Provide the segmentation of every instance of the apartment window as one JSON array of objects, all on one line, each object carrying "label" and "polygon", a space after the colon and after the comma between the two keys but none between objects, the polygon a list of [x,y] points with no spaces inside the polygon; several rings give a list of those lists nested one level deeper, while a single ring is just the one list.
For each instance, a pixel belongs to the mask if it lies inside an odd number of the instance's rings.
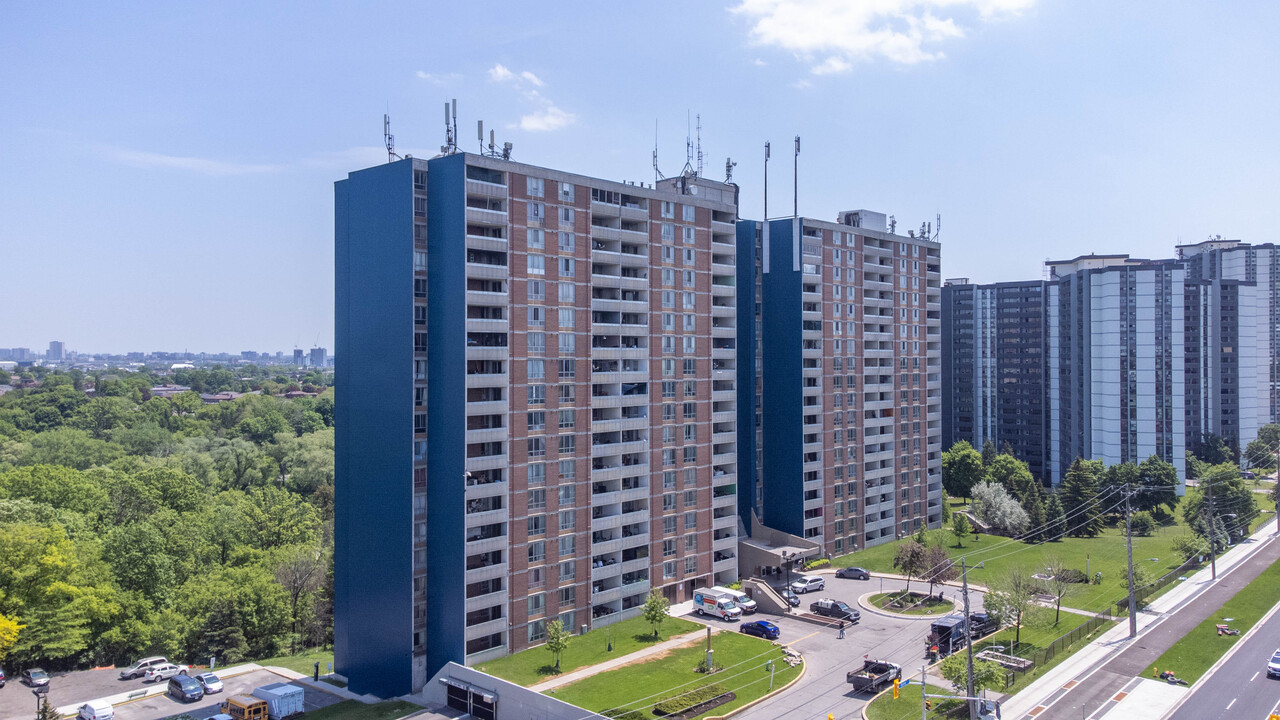
[{"label": "apartment window", "polygon": [[559,353],[563,355],[568,354],[574,354],[576,343],[576,336],[570,333],[561,333],[558,338],[558,343]]},{"label": "apartment window", "polygon": [[675,449],[664,449],[662,457],[664,466],[673,466],[676,462],[676,456]]},{"label": "apartment window", "polygon": [[576,575],[576,564],[572,561],[567,561],[560,564],[559,573],[561,583],[575,579]]},{"label": "apartment window", "polygon": [[684,380],[684,397],[692,397],[696,396],[696,381],[692,380]]},{"label": "apartment window", "polygon": [[546,468],[544,464],[540,463],[530,463],[528,466],[528,484],[532,486],[545,484],[546,478]]},{"label": "apartment window", "polygon": [[683,352],[686,354],[691,354],[695,352],[696,348],[696,337],[689,335],[682,336],[682,342]]},{"label": "apartment window", "polygon": [[[566,485],[558,488],[558,501],[561,507],[567,507],[575,504],[576,494],[576,488],[572,485]],[[566,475],[562,472],[561,478],[564,479],[573,477],[572,471]],[[561,461],[562,471],[566,464],[572,466],[572,461]]]},{"label": "apartment window", "polygon": [[572,303],[575,299],[575,287],[573,284],[566,282],[560,282],[558,289],[558,295],[560,303]]},{"label": "apartment window", "polygon": [[563,202],[573,203],[575,199],[575,186],[568,183],[560,183],[559,188],[560,190],[559,199]]},{"label": "apartment window", "polygon": [[661,365],[663,376],[672,376],[675,372],[675,360],[672,358],[662,358]]},{"label": "apartment window", "polygon": [[537,536],[546,534],[546,517],[543,515],[536,515],[527,517],[527,531],[529,536]]},{"label": "apartment window", "polygon": [[527,376],[529,380],[537,379],[541,379],[545,378],[545,361],[541,359],[529,359],[527,362]]},{"label": "apartment window", "polygon": [[[697,512],[692,511],[684,513],[684,530],[696,530],[697,526]],[[692,535],[686,537],[686,544],[694,547],[691,548],[696,550],[696,536]]]},{"label": "apartment window", "polygon": [[414,271],[427,271],[427,253],[423,252],[414,252]]},{"label": "apartment window", "polygon": [[665,290],[662,293],[662,306],[665,308],[673,308],[675,305],[675,291]]},{"label": "apartment window", "polygon": [[541,229],[529,228],[527,231],[527,247],[531,249],[543,249],[545,246],[545,231]]},{"label": "apartment window", "polygon": [[[574,605],[576,601],[576,587],[566,587],[559,590],[559,606]],[[566,625],[567,628],[572,626],[570,625]]]},{"label": "apartment window", "polygon": [[[576,476],[576,462],[571,459],[559,460],[559,477],[561,482],[572,481]],[[559,490],[559,499],[562,506],[569,505],[573,505],[576,492],[574,485],[564,485]]]},{"label": "apartment window", "polygon": [[533,643],[541,641],[545,639],[546,631],[545,633],[546,624],[546,620],[537,620],[528,624],[528,642]]},{"label": "apartment window", "polygon": [[696,468],[686,468],[684,471],[684,485],[687,487],[696,485],[697,472]]},{"label": "apartment window", "polygon": [[559,221],[562,223],[571,225],[574,221],[574,209],[569,207],[561,207],[559,211]]},{"label": "apartment window", "polygon": [[545,440],[540,437],[536,438],[529,438],[527,441],[528,457],[544,457],[546,453],[545,448]]},{"label": "apartment window", "polygon": [[545,190],[544,178],[526,177],[527,194],[532,197],[544,197],[544,188]]},{"label": "apartment window", "polygon": [[661,273],[661,281],[663,285],[674,285],[675,274],[674,270],[670,268],[662,268]]},{"label": "apartment window", "polygon": [[533,411],[527,413],[527,420],[528,432],[541,431],[545,429],[545,412],[541,411]]},{"label": "apartment window", "polygon": [[695,287],[694,271],[690,270],[685,270],[682,272],[683,286],[686,287]]},{"label": "apartment window", "polygon": [[559,260],[559,277],[573,277],[575,268],[575,262],[574,258],[561,257]]},{"label": "apartment window", "polygon": [[545,324],[545,309],[538,306],[530,306],[528,309],[528,327],[543,327]]},{"label": "apartment window", "polygon": [[560,231],[558,245],[560,251],[573,253],[575,249],[575,238],[573,233],[564,231]]},{"label": "apartment window", "polygon": [[674,398],[676,394],[676,381],[662,381],[662,397],[667,398]]},{"label": "apartment window", "polygon": [[695,292],[683,292],[683,300],[682,309],[695,310]]},{"label": "apartment window", "polygon": [[664,579],[674,578],[677,574],[677,565],[676,561],[668,561],[663,563],[663,575]]},{"label": "apartment window", "polygon": [[671,426],[667,426],[663,428],[663,444],[675,444],[675,427]]},{"label": "apartment window", "polygon": [[545,561],[545,541],[536,541],[529,543],[527,550],[527,555],[529,563],[537,562],[541,562]]},{"label": "apartment window", "polygon": [[545,257],[541,255],[531,253],[526,255],[527,265],[527,273],[531,275],[541,275],[545,274]]},{"label": "apartment window", "polygon": [[527,285],[526,294],[529,301],[545,299],[545,285],[543,280],[528,280]]},{"label": "apartment window", "polygon": [[682,241],[686,244],[693,244],[695,241],[695,228],[685,226],[687,227],[682,227]]},{"label": "apartment window", "polygon": [[540,567],[529,568],[528,575],[528,585],[531,587],[542,587],[545,582],[544,569]]},{"label": "apartment window", "polygon": [[[674,489],[676,486],[676,472],[672,470],[663,471],[663,490]],[[674,495],[672,495],[672,505],[674,508]]]},{"label": "apartment window", "polygon": [[532,332],[527,334],[528,352],[532,353],[535,352],[540,353],[545,352],[545,333],[539,332]]},{"label": "apartment window", "polygon": [[575,411],[571,409],[566,410],[559,410],[558,415],[558,429],[571,429],[575,427]]},{"label": "apartment window", "polygon": [[684,558],[685,572],[688,575],[697,573],[698,560],[696,556],[692,556]]},{"label": "apartment window", "polygon": [[663,336],[661,339],[661,347],[663,353],[673,353],[675,349],[675,338],[671,336]]},{"label": "apartment window", "polygon": [[668,263],[674,262],[675,250],[672,246],[661,246],[661,261]]},{"label": "apartment window", "polygon": [[427,378],[427,362],[424,360],[414,360],[414,379],[417,381],[425,381]]},{"label": "apartment window", "polygon": [[576,362],[572,359],[561,359],[559,362],[559,379],[574,378],[576,373]]},{"label": "apartment window", "polygon": [[546,389],[545,385],[538,384],[527,386],[527,405],[537,405],[544,404],[546,400]]},{"label": "apartment window", "polygon": [[675,539],[665,539],[663,542],[663,556],[668,557],[675,556],[677,552],[677,547]]},{"label": "apartment window", "polygon": [[695,251],[691,248],[685,248],[683,251],[683,265],[692,266],[695,264]]},{"label": "apartment window", "polygon": [[664,403],[662,407],[662,420],[665,422],[674,420],[676,416],[674,403]]},{"label": "apartment window", "polygon": [[667,493],[662,496],[663,510],[664,512],[674,510],[676,509],[677,501],[677,495],[674,493]]},{"label": "apartment window", "polygon": [[559,385],[559,404],[571,404],[575,402],[576,396],[575,386],[570,384]]},{"label": "apartment window", "polygon": [[674,322],[675,314],[673,313],[662,313],[662,329],[665,331],[673,331],[675,326],[675,320]]},{"label": "apartment window", "polygon": [[682,412],[683,418],[687,420],[696,419],[696,402],[686,402],[682,404]]},{"label": "apartment window", "polygon": [[662,201],[661,206],[661,216],[664,218],[674,218],[675,214],[675,203],[668,201]]},{"label": "apartment window", "polygon": [[684,427],[684,440],[687,442],[696,442],[697,438],[696,425],[692,424],[686,424]]},{"label": "apartment window", "polygon": [[428,287],[426,279],[418,278],[414,278],[414,298],[426,298],[428,294]]},{"label": "apartment window", "polygon": [[574,453],[576,449],[576,435],[563,435],[559,437],[558,450],[561,455],[570,455]]},{"label": "apartment window", "polygon": [[414,433],[425,433],[427,430],[427,414],[414,414]]},{"label": "apartment window", "polygon": [[[575,536],[570,535],[558,538],[558,544],[559,558],[572,557],[575,553]],[[569,511],[561,514],[562,526],[564,530],[564,515],[569,514],[569,528],[573,527],[573,512]]]},{"label": "apartment window", "polygon": [[696,448],[697,447],[689,446],[683,448],[683,461],[686,463],[692,463],[697,461]]},{"label": "apartment window", "polygon": [[530,202],[528,205],[528,220],[532,222],[537,222],[542,223],[545,219],[545,208],[543,203],[537,202]]},{"label": "apartment window", "polygon": [[527,599],[527,607],[529,615],[541,614],[545,608],[545,600],[544,593],[537,593],[530,595]]},{"label": "apartment window", "polygon": [[696,375],[696,359],[692,358],[685,358],[683,361],[683,375]]}]

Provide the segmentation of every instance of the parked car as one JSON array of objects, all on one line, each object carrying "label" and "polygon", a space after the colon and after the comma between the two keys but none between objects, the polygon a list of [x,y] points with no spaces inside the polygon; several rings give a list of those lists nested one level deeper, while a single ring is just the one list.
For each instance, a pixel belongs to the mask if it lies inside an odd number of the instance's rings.
[{"label": "parked car", "polygon": [[799,606],[800,602],[800,598],[788,587],[784,587],[779,592],[780,596],[793,607]]},{"label": "parked car", "polygon": [[1268,662],[1267,667],[1267,678],[1280,677],[1280,649],[1277,649]]},{"label": "parked car", "polygon": [[760,620],[743,623],[740,627],[740,633],[751,635],[774,641],[780,637],[780,631],[778,627],[769,621]]},{"label": "parked car", "polygon": [[37,687],[48,686],[50,681],[50,677],[47,672],[40,668],[32,668],[27,670],[23,671],[21,678],[23,683],[31,687]]},{"label": "parked car", "polygon": [[842,601],[824,598],[811,603],[810,608],[811,613],[827,617],[853,622],[860,620],[860,612]]},{"label": "parked car", "polygon": [[0,688],[4,687],[7,681],[7,679],[4,670],[0,667]]},{"label": "parked car", "polygon": [[839,578],[843,578],[859,580],[870,580],[870,574],[868,570],[858,567],[847,567],[839,569],[835,574]]},{"label": "parked car", "polygon": [[194,678],[184,675],[175,675],[169,679],[166,694],[182,702],[195,702],[203,699],[205,693],[202,684]]},{"label": "parked car", "polygon": [[1256,479],[1256,474],[1250,471],[1241,471],[1239,476],[1243,479],[1247,479],[1251,480]]},{"label": "parked car", "polygon": [[165,663],[150,667],[146,672],[145,676],[145,680],[151,682],[156,682],[174,677],[178,675],[186,675],[189,669],[188,666]]},{"label": "parked car", "polygon": [[999,629],[999,622],[988,613],[983,612],[970,613],[969,620],[971,638],[976,639],[983,637],[992,633]]},{"label": "parked car", "polygon": [[120,671],[119,675],[121,679],[126,680],[142,677],[146,674],[147,670],[154,666],[168,663],[168,660],[162,656],[154,656],[141,659],[137,661],[128,667]]},{"label": "parked car", "polygon": [[113,720],[114,716],[113,706],[108,702],[101,700],[92,700],[80,706],[77,715],[77,720]]},{"label": "parked car", "polygon": [[791,590],[798,594],[813,591],[820,591],[825,589],[825,579],[820,577],[812,576],[804,576],[792,582],[790,586]]},{"label": "parked car", "polygon": [[223,691],[224,687],[222,682],[218,676],[211,672],[205,672],[195,676],[197,681],[201,684],[206,694],[215,694]]}]

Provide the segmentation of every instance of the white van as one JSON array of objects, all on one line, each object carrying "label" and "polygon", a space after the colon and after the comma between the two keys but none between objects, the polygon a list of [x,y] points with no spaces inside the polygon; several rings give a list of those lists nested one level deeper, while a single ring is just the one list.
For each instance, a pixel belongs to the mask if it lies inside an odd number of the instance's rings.
[{"label": "white van", "polygon": [[710,592],[729,596],[734,599],[736,605],[742,610],[743,614],[751,614],[756,612],[757,608],[757,603],[753,600],[744,592],[719,586],[710,588]]},{"label": "white van", "polygon": [[695,591],[693,599],[695,611],[700,615],[711,615],[726,620],[735,621],[739,619],[742,612],[736,605],[732,597],[710,589],[702,589]]},{"label": "white van", "polygon": [[113,720],[114,716],[113,705],[102,700],[92,700],[80,706],[77,716],[78,720]]}]

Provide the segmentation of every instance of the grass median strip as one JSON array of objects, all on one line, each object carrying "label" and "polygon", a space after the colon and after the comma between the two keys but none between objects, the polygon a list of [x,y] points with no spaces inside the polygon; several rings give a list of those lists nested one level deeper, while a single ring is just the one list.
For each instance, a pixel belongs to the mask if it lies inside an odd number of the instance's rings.
[{"label": "grass median strip", "polygon": [[[1228,600],[1219,608],[1166,651],[1144,671],[1144,677],[1153,677],[1156,672],[1173,671],[1177,677],[1194,683],[1276,604],[1277,597],[1276,588],[1280,586],[1280,559]],[[1219,623],[1241,631],[1240,636],[1218,636],[1216,628]]]}]

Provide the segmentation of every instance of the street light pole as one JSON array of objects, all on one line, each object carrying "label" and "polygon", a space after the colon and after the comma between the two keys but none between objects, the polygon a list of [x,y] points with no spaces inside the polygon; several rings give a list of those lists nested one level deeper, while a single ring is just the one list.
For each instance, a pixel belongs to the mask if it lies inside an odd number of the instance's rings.
[{"label": "street light pole", "polygon": [[1131,526],[1131,508],[1130,499],[1132,494],[1130,486],[1126,482],[1125,489],[1125,513],[1128,567],[1128,577],[1129,593],[1128,600],[1129,622],[1129,635],[1130,639],[1136,638],[1137,633],[1136,618],[1136,589],[1134,585],[1133,558],[1133,548]]},{"label": "street light pole", "polygon": [[[972,640],[971,630],[968,625],[970,618],[970,608],[967,583],[967,570],[964,556],[961,561],[962,594],[963,598],[964,626],[966,644],[967,668],[966,678],[967,682],[966,695],[972,698],[974,694],[975,679],[974,674]],[[976,706],[971,698],[967,702],[971,720],[976,720]]]}]

